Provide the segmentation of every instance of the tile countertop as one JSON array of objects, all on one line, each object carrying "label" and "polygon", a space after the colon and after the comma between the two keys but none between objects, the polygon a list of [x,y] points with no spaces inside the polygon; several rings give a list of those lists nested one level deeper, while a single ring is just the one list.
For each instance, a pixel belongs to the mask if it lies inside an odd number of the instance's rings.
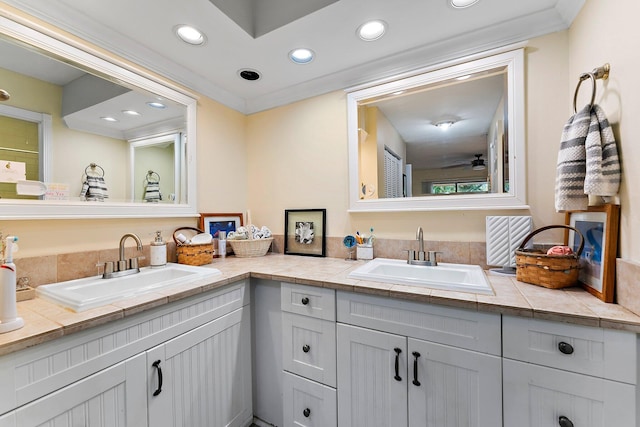
[{"label": "tile countertop", "polygon": [[417,286],[398,285],[351,279],[347,277],[350,271],[362,265],[363,261],[348,261],[341,259],[270,254],[259,258],[235,258],[215,259],[213,263],[203,267],[218,268],[223,274],[212,283],[174,287],[78,313],[66,309],[38,298],[18,303],[18,314],[25,320],[25,326],[21,329],[0,335],[0,356],[39,344],[73,333],[220,287],[249,277],[323,287],[481,311],[551,320],[589,326],[617,329],[640,333],[640,317],[620,305],[604,303],[579,287],[554,290],[524,283],[506,276],[488,275],[495,295],[480,295],[431,289]]}]

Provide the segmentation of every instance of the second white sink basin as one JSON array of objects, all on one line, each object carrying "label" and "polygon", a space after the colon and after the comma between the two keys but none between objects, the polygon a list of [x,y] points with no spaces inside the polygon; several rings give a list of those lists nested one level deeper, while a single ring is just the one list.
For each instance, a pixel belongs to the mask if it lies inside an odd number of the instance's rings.
[{"label": "second white sink basin", "polygon": [[118,300],[129,298],[156,291],[160,289],[201,281],[203,285],[209,280],[222,274],[218,269],[169,263],[165,266],[160,268],[142,268],[139,273],[115,278],[105,279],[100,276],[96,276],[51,284],[38,286],[36,290],[38,296],[42,298],[79,312],[111,303]]},{"label": "second white sink basin", "polygon": [[352,278],[395,284],[402,284],[422,286],[436,289],[483,294],[494,294],[485,273],[480,266],[463,264],[440,263],[436,266],[426,266],[410,265],[404,260],[376,258],[351,272],[348,276]]}]

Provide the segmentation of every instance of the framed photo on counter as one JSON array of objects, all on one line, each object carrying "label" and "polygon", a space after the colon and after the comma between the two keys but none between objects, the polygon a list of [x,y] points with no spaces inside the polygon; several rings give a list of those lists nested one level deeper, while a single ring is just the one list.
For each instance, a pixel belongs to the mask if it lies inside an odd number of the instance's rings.
[{"label": "framed photo on counter", "polygon": [[239,227],[243,225],[243,213],[200,213],[199,229],[206,233],[210,233],[215,238],[217,238],[219,231],[224,231],[228,233],[231,231],[236,231]]},{"label": "framed photo on counter", "polygon": [[[580,258],[579,281],[586,290],[600,299],[610,303],[614,301],[615,279],[615,264],[616,264],[620,209],[618,205],[609,204],[600,206],[590,206],[587,211],[572,211],[566,212],[565,223],[579,230],[584,239],[584,248]],[[580,236],[568,229],[565,233],[565,243],[576,252],[580,242]]]},{"label": "framed photo on counter", "polygon": [[301,255],[322,257],[326,256],[326,209],[296,209],[294,210],[285,210],[285,222],[284,253],[291,255]]}]

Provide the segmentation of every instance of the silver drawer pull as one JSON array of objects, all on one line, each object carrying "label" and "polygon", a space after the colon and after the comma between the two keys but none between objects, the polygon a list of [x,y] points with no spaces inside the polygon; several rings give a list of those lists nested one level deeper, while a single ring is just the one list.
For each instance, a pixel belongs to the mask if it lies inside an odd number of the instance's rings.
[{"label": "silver drawer pull", "polygon": [[558,348],[560,352],[566,355],[569,355],[573,353],[574,351],[574,349],[572,345],[568,343],[564,342],[560,342],[558,345]]}]

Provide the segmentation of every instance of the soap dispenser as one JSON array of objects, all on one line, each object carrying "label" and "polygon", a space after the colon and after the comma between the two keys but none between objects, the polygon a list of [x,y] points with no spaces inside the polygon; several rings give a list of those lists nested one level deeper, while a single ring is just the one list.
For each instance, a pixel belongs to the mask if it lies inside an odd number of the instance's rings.
[{"label": "soap dispenser", "polygon": [[18,239],[16,236],[8,236],[5,241],[4,256],[4,261],[0,266],[0,333],[4,333],[18,329],[24,326],[24,320],[17,316],[16,289],[16,267],[13,261],[13,254],[15,243]]},{"label": "soap dispenser", "polygon": [[162,267],[166,265],[167,261],[167,247],[166,243],[163,239],[160,231],[156,231],[155,241],[151,242],[150,251],[150,266],[153,268]]}]

